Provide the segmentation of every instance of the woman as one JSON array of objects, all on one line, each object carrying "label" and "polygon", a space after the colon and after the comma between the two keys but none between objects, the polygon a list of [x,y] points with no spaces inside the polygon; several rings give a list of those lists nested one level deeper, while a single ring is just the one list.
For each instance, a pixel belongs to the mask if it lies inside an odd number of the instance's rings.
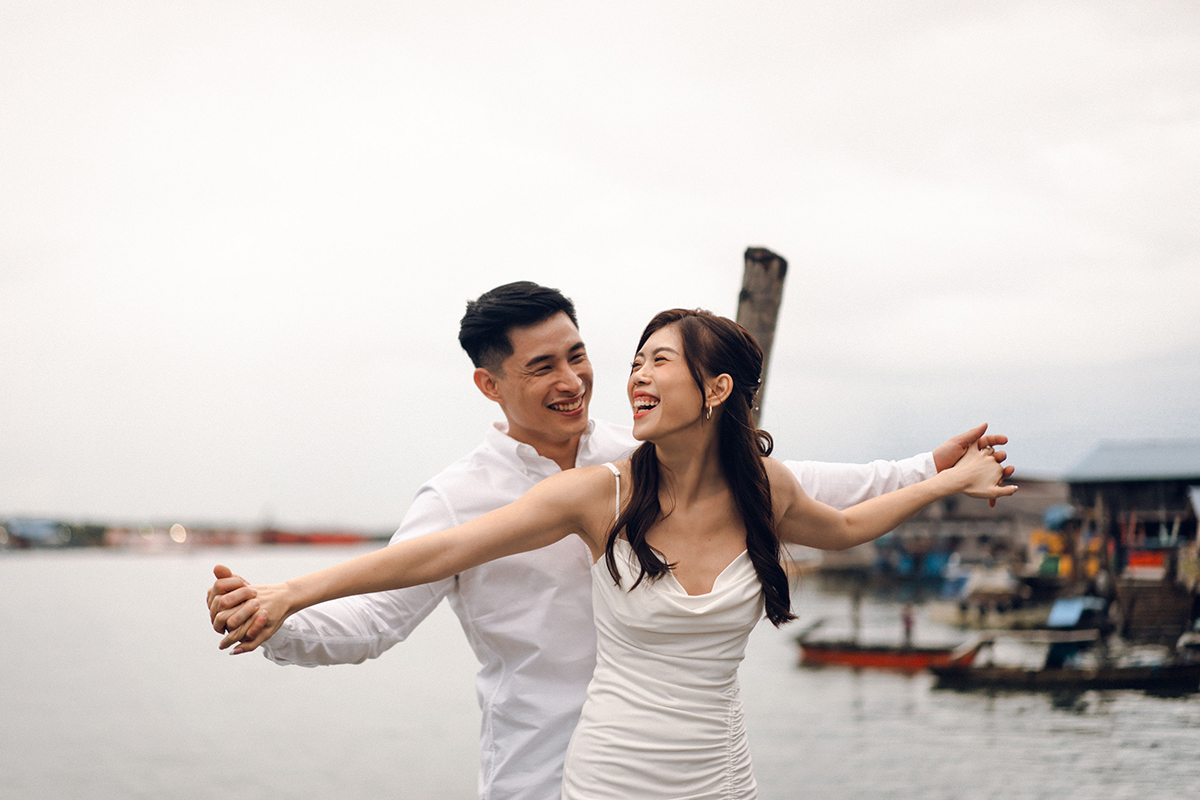
[{"label": "woman", "polygon": [[999,487],[1002,471],[988,450],[973,449],[954,467],[927,481],[839,512],[810,500],[787,469],[769,457],[771,437],[750,424],[762,366],[762,352],[751,336],[731,321],[703,312],[675,310],[656,315],[642,336],[628,383],[636,437],[646,443],[625,463],[569,470],[541,482],[517,502],[453,529],[402,542],[308,576],[257,589],[258,614],[224,639],[222,647],[241,641],[236,653],[256,649],[295,610],[341,596],[397,588],[444,578],[491,559],[544,546],[575,532],[588,544],[593,556],[593,597],[598,640],[596,671],[566,759],[563,798],[750,797],[756,795],[735,679],[748,635],[764,613],[776,626],[792,618],[788,582],[780,560],[780,540],[829,549],[844,549],[876,538],[936,499],[958,492],[991,498],[1013,493],[1016,487]]}]

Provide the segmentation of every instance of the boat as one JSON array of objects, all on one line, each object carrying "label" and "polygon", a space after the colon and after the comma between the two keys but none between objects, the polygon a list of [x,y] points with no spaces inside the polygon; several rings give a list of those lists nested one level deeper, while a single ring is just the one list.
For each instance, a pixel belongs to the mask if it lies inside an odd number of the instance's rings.
[{"label": "boat", "polygon": [[[1092,663],[1076,664],[1077,656],[1095,642],[1105,640],[1106,629],[1101,628],[1077,628],[1028,632],[1020,637],[1029,643],[1038,642],[1049,645],[1042,667],[990,664],[978,666],[962,665],[933,665],[929,668],[937,678],[934,688],[962,690],[985,689],[1028,691],[1070,691],[1130,689],[1167,693],[1188,693],[1200,690],[1200,661],[1193,660],[1186,646],[1178,647],[1173,657],[1151,663],[1122,663],[1103,655]],[[1058,601],[1050,621],[1059,624],[1086,624],[1096,621],[1080,611],[1105,609],[1106,604],[1093,602],[1094,598],[1073,598]]]},{"label": "boat", "polygon": [[882,644],[865,644],[852,640],[808,640],[803,635],[796,638],[800,651],[800,664],[804,666],[817,666],[834,665],[858,668],[874,668],[917,672],[935,666],[949,666],[968,667],[973,663],[980,650],[991,642],[984,640],[967,645],[936,647],[910,647]]},{"label": "boat", "polygon": [[931,665],[930,670],[938,677],[934,688],[959,690],[990,689],[1037,691],[1069,690],[1073,691],[1131,689],[1165,692],[1192,692],[1200,690],[1200,663],[1167,662],[1153,665],[1103,665],[1089,667],[1030,668],[1013,666],[987,666]]},{"label": "boat", "polygon": [[356,532],[328,531],[294,532],[271,529],[265,529],[260,532],[260,541],[265,544],[299,544],[322,545],[349,545],[366,543],[372,540],[367,535]]},{"label": "boat", "polygon": [[800,650],[799,664],[806,667],[834,665],[855,668],[885,669],[916,672],[935,664],[947,665],[951,664],[970,665],[983,647],[990,645],[992,641],[990,637],[977,638],[966,643],[931,646],[915,646],[912,641],[914,616],[912,604],[905,604],[901,617],[904,628],[903,642],[899,644],[875,643],[864,643],[860,640],[862,591],[855,591],[851,596],[851,612],[852,634],[849,639],[816,639],[811,635],[826,622],[826,618],[819,618],[810,624],[794,638]]}]

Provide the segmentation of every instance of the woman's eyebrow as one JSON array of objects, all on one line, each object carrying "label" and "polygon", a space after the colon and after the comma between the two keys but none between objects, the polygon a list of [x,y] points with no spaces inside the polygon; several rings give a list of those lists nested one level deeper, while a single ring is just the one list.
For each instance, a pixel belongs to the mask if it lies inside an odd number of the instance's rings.
[{"label": "woman's eyebrow", "polygon": [[[665,352],[678,355],[678,351],[668,346],[659,346],[652,351],[651,355],[656,355],[660,353]],[[635,354],[635,358],[642,357],[646,357],[644,351],[640,350]]]}]

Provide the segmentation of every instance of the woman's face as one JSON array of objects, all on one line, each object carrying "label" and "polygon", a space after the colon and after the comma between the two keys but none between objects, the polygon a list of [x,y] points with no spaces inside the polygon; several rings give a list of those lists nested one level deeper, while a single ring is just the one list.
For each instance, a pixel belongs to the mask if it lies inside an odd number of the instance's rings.
[{"label": "woman's face", "polygon": [[652,334],[635,356],[627,388],[633,411],[633,435],[643,441],[659,438],[698,423],[703,413],[703,397],[693,378],[683,354],[682,340],[676,324],[663,327]]}]

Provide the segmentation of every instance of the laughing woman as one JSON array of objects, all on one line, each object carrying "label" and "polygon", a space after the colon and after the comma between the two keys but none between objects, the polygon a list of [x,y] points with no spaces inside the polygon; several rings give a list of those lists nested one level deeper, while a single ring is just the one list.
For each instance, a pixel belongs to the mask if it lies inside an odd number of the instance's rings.
[{"label": "laughing woman", "polygon": [[788,468],[770,458],[771,437],[753,427],[751,413],[760,382],[763,353],[752,337],[734,322],[706,312],[677,310],[657,314],[641,336],[628,383],[635,437],[644,443],[626,462],[564,471],[539,483],[518,501],[458,527],[403,542],[279,585],[257,587],[258,614],[221,642],[245,653],[260,646],[295,611],[338,597],[394,589],[442,579],[490,560],[547,545],[575,533],[591,548],[594,610],[598,639],[597,663],[582,715],[567,754],[562,798],[754,798],[756,794],[738,693],[737,672],[750,631],[764,614],[777,627],[792,618],[787,576],[781,562],[781,541],[837,551],[873,540],[936,500],[957,493],[992,499],[1015,492],[1016,486],[1001,486],[1002,470],[989,449],[973,446],[957,465],[925,481],[839,512],[807,497]]}]

